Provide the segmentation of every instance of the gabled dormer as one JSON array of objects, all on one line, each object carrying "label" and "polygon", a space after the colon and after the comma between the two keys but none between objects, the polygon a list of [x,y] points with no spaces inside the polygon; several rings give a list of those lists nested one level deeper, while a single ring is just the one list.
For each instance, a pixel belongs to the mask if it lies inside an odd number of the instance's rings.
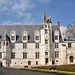
[{"label": "gabled dormer", "polygon": [[39,42],[40,40],[40,33],[37,29],[34,33],[34,38],[35,42]]},{"label": "gabled dormer", "polygon": [[25,29],[23,32],[22,30],[22,40],[23,42],[27,42],[28,40],[28,33]]},{"label": "gabled dormer", "polygon": [[16,39],[16,30],[15,32],[14,30],[10,32],[10,39],[12,43],[15,43]]},{"label": "gabled dormer", "polygon": [[54,40],[55,42],[59,42],[59,31],[56,29],[54,32]]}]

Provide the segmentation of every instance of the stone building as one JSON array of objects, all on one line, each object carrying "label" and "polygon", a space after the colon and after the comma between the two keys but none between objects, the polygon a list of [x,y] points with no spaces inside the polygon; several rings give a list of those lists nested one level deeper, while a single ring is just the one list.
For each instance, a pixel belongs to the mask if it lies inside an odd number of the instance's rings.
[{"label": "stone building", "polygon": [[20,67],[29,66],[46,65],[55,65],[70,64],[74,64],[75,62],[75,41],[69,39],[71,38],[69,36],[68,39],[62,40],[62,37],[60,29],[60,23],[58,20],[58,24],[52,24],[51,19],[47,19],[46,13],[44,11],[43,18],[43,24],[31,24],[27,25],[29,24],[23,25],[0,25],[0,66],[9,67],[17,67],[15,66]]}]

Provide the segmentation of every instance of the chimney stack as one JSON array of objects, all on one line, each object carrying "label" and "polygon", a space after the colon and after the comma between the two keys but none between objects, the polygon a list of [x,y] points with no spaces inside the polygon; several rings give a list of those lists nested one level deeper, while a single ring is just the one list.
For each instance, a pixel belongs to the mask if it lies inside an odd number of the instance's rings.
[{"label": "chimney stack", "polygon": [[68,36],[68,40],[70,40],[70,36]]},{"label": "chimney stack", "polygon": [[58,21],[58,27],[60,27],[60,21]]}]

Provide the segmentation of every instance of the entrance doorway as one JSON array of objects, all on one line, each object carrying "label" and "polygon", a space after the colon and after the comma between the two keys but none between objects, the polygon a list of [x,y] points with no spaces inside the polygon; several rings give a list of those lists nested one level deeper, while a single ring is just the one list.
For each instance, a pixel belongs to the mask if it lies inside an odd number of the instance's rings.
[{"label": "entrance doorway", "polygon": [[73,56],[70,56],[70,62],[73,62]]},{"label": "entrance doorway", "polygon": [[2,67],[2,62],[0,62],[0,67]]},{"label": "entrance doorway", "polygon": [[28,61],[28,65],[31,65],[31,61]]}]

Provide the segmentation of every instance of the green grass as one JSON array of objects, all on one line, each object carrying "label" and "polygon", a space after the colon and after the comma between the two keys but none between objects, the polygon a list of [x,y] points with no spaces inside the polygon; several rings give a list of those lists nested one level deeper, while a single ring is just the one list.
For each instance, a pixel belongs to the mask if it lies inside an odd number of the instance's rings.
[{"label": "green grass", "polygon": [[31,69],[23,68],[20,70],[26,70],[35,71],[42,72],[55,74],[64,75],[75,75],[75,73],[63,72],[57,71],[53,71],[42,69]]},{"label": "green grass", "polygon": [[50,70],[51,69],[55,70],[64,71],[75,72],[75,64],[71,64],[73,65],[65,65],[53,66],[43,66],[33,67],[31,68],[40,69],[45,69]]}]

